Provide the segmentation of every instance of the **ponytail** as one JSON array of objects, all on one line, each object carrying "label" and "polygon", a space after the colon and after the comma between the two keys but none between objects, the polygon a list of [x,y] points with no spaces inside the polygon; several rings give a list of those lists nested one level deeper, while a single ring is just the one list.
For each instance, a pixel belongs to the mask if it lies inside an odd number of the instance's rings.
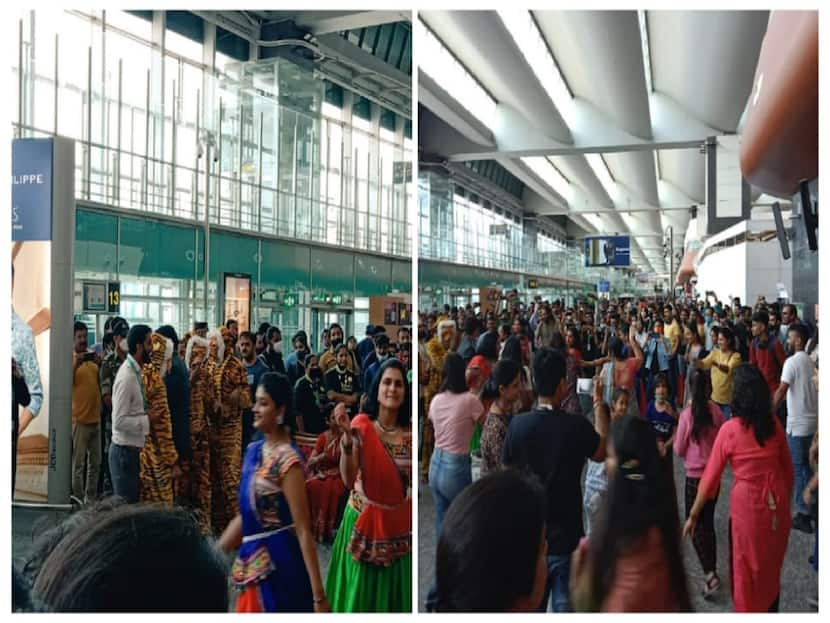
[{"label": "ponytail", "polygon": [[502,359],[496,365],[490,377],[482,389],[481,400],[494,400],[500,396],[500,387],[510,385],[516,378],[522,370],[521,366],[511,359]]}]

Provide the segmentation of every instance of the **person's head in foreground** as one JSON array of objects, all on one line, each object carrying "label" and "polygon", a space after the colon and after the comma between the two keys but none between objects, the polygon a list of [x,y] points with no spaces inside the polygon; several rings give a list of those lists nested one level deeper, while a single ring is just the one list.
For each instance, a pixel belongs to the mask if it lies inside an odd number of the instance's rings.
[{"label": "person's head in foreground", "polygon": [[102,506],[83,513],[81,518],[70,518],[68,531],[59,527],[41,537],[51,544],[51,551],[43,557],[33,578],[32,597],[44,611],[59,612],[228,612],[227,567],[222,557],[202,534],[194,518],[185,510],[142,504],[114,505],[106,501]]},{"label": "person's head in foreground", "polygon": [[[659,571],[665,579],[665,590],[661,592],[659,610],[689,611],[690,604],[681,552],[679,521],[674,493],[657,449],[655,435],[648,421],[636,416],[626,416],[612,421],[606,462],[608,483],[607,496],[599,513],[596,529],[591,533],[582,580],[571,586],[573,604],[578,611],[617,610],[615,583],[618,564],[623,557],[653,545],[658,551],[653,558],[659,560]],[[650,605],[632,600],[633,610],[650,609]],[[644,600],[651,599],[644,591]]]},{"label": "person's head in foreground", "polygon": [[516,470],[509,469],[490,474],[463,490],[451,504],[444,518],[436,555],[437,610],[441,612],[488,612],[535,611],[541,602],[547,580],[544,496],[541,487],[535,479]]}]

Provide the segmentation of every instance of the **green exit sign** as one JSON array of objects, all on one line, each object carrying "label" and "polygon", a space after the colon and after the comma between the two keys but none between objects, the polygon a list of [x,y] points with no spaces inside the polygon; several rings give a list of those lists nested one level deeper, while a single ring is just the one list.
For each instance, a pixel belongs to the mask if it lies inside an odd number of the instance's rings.
[{"label": "green exit sign", "polygon": [[296,306],[298,301],[297,298],[297,294],[293,293],[286,293],[283,298],[283,307],[290,308]]},{"label": "green exit sign", "polygon": [[343,299],[342,295],[333,295],[331,298],[331,304],[334,305],[341,305],[343,301]]}]

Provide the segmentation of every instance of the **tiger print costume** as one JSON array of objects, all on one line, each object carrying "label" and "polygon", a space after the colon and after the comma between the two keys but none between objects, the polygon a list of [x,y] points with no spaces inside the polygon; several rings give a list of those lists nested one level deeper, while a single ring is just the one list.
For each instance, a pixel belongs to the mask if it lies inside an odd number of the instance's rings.
[{"label": "tiger print costume", "polygon": [[230,333],[225,327],[220,327],[222,344],[218,346],[218,361],[213,374],[214,388],[221,406],[215,420],[216,432],[216,445],[211,445],[211,481],[213,492],[212,508],[213,528],[217,533],[221,533],[238,512],[238,492],[241,474],[242,410],[251,406],[251,401],[246,371],[240,359],[233,354],[233,339]]},{"label": "tiger print costume", "polygon": [[186,504],[193,509],[202,532],[207,535],[211,535],[211,502],[209,416],[213,408],[215,393],[212,378],[212,362],[208,361],[208,341],[198,336],[191,336],[188,342],[185,361],[191,373],[190,380],[191,405],[190,420],[191,459],[189,463],[188,486],[185,494]]},{"label": "tiger print costume", "polygon": [[154,333],[151,338],[152,342],[152,350],[149,363],[143,366],[142,375],[149,414],[159,418],[157,422],[150,425],[150,431],[140,455],[140,501],[145,502],[160,502],[172,504],[174,497],[172,471],[178,460],[178,456],[172,437],[172,421],[168,405],[166,388],[163,378],[162,371],[172,356],[173,346],[172,341],[159,334]]}]

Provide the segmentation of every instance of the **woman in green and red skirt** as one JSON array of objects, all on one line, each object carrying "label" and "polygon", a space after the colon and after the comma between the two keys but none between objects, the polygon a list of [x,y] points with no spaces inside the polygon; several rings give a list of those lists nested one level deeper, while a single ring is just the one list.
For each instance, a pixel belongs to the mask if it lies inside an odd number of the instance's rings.
[{"label": "woman in green and red skirt", "polygon": [[364,406],[364,411],[350,422],[344,405],[338,404],[333,412],[341,437],[340,472],[351,493],[334,545],[326,585],[326,592],[334,612],[411,612],[411,482],[412,460],[411,415],[405,369],[398,359],[385,360],[378,371]]}]

